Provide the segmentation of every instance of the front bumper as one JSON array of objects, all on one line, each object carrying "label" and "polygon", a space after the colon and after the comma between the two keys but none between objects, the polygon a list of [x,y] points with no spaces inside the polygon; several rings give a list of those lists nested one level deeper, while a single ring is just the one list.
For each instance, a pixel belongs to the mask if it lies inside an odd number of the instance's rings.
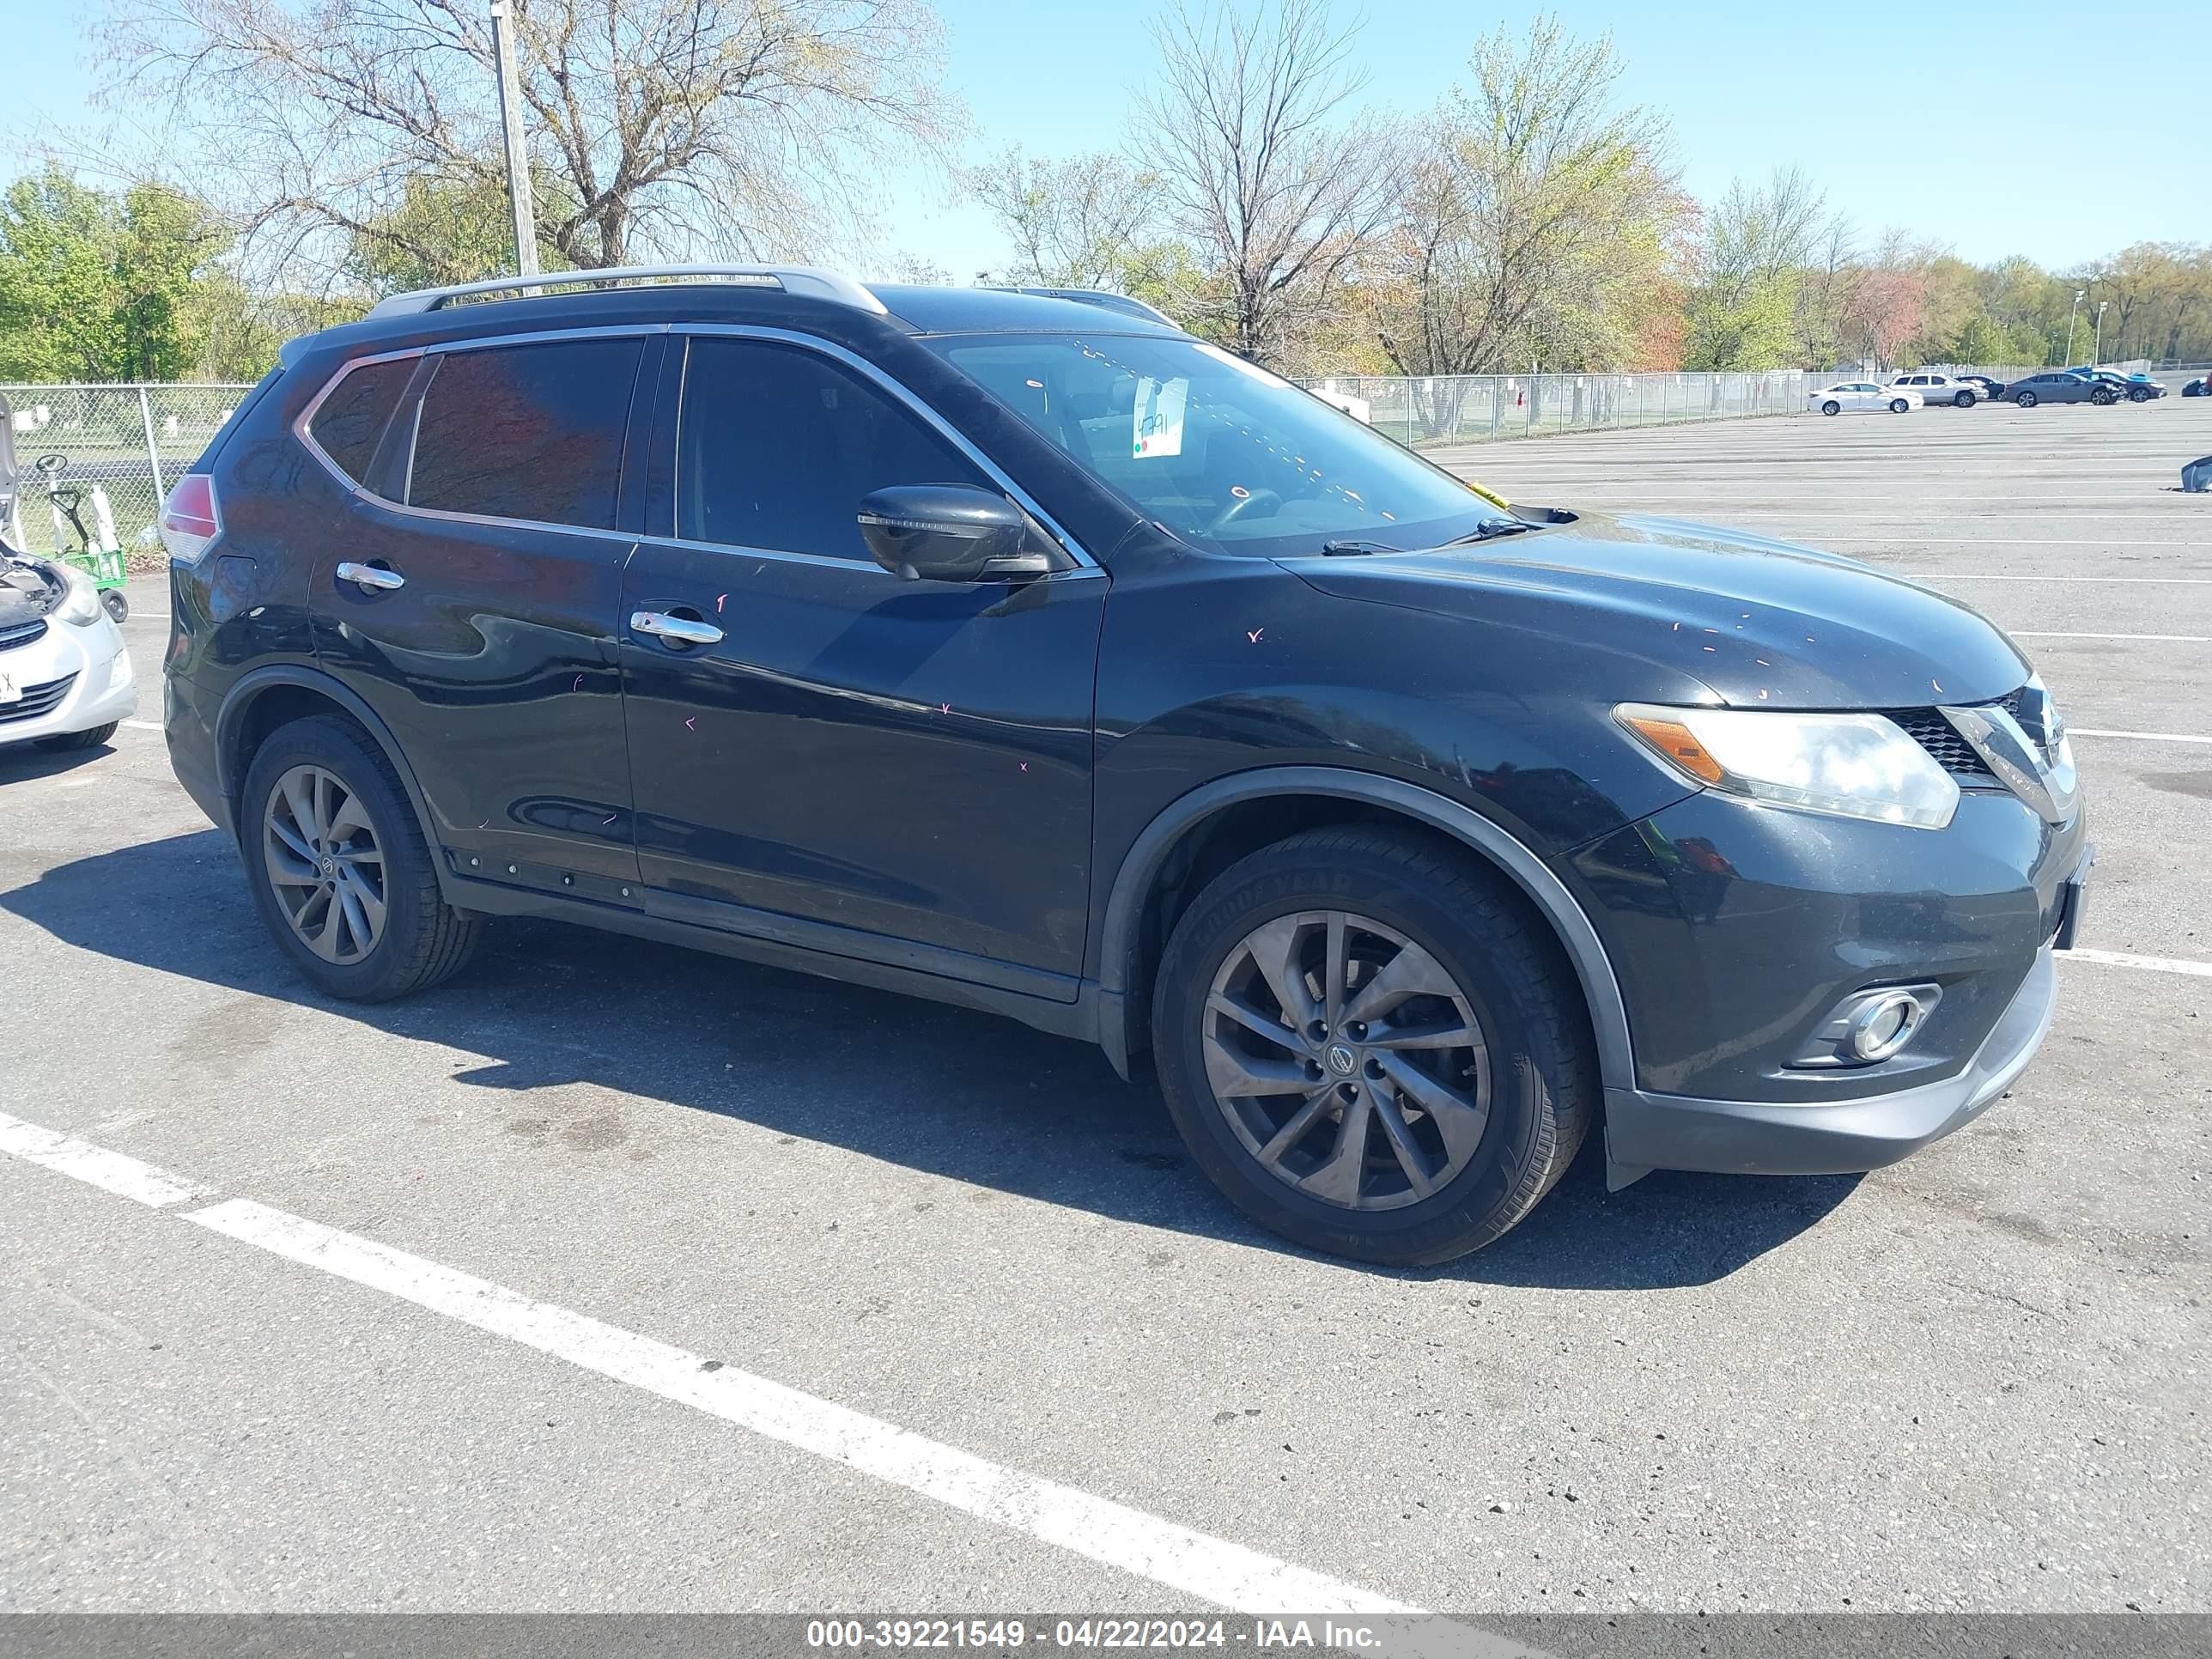
[{"label": "front bumper", "polygon": [[136,708],[136,672],[118,629],[104,616],[85,628],[53,618],[41,637],[0,654],[0,665],[25,695],[14,703],[0,703],[0,745],[27,743],[91,730],[129,717]]},{"label": "front bumper", "polygon": [[1952,1078],[1875,1097],[1813,1105],[1705,1100],[1626,1089],[1607,1090],[1607,1151],[1609,1184],[1617,1189],[1654,1168],[1725,1173],[1817,1175],[1865,1172],[1893,1163],[1969,1122],[2008,1089],[2033,1058],[2050,1028],[2057,1004],[2055,948],[2040,950],[2027,978],[1965,1070]]}]

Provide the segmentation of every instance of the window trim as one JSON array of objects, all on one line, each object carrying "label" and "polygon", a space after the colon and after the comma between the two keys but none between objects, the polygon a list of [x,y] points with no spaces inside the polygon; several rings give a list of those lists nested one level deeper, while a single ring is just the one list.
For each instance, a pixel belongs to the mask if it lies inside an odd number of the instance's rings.
[{"label": "window trim", "polygon": [[[680,450],[680,427],[683,410],[681,379],[688,374],[690,344],[694,338],[740,338],[759,340],[814,352],[849,369],[910,410],[1025,510],[1075,562],[1075,568],[1048,573],[1037,580],[1065,580],[1101,569],[1086,549],[988,456],[921,398],[879,366],[834,342],[796,331],[760,325],[677,323],[668,326],[684,349],[675,410],[668,440],[672,502]],[[736,556],[779,560],[853,571],[871,572],[896,581],[902,579],[871,561],[695,539],[647,532],[635,538],[656,545],[708,551]]]},{"label": "window trim", "polygon": [[[453,352],[594,338],[636,337],[646,341],[671,333],[673,325],[664,323],[537,331],[441,342],[362,356],[343,363],[310,401],[293,423],[294,434],[331,477],[352,495],[384,509],[435,521],[495,527],[520,528],[620,540],[634,544],[641,538],[620,527],[605,528],[422,507],[389,498],[352,479],[313,439],[309,424],[325,401],[355,369],[383,362],[447,355]],[[630,407],[626,412],[623,432],[626,447],[636,439],[637,413],[635,384]],[[418,420],[422,398],[411,398],[411,411]],[[410,410],[404,406],[394,411],[393,420]],[[411,478],[411,434],[409,473]]]}]

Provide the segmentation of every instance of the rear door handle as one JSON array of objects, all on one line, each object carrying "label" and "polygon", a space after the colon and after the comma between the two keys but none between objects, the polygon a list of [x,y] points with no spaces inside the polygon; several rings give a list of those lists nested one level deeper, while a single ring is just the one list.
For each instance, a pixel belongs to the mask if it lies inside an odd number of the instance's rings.
[{"label": "rear door handle", "polygon": [[353,582],[367,592],[398,590],[404,586],[404,578],[395,571],[379,566],[348,561],[338,562],[335,571],[336,580],[343,582]]},{"label": "rear door handle", "polygon": [[723,630],[707,622],[654,611],[641,611],[632,613],[629,624],[635,632],[660,637],[680,644],[704,645],[720,642],[724,637]]}]

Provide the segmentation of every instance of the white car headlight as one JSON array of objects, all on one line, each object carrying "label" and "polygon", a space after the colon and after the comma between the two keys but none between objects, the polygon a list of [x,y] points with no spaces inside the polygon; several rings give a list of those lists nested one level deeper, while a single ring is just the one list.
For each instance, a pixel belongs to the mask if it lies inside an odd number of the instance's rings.
[{"label": "white car headlight", "polygon": [[1920,744],[1885,716],[1863,713],[1813,713],[1623,704],[1614,709],[1616,720],[1671,769],[1699,786],[1796,809],[1926,829],[1942,829],[1951,821],[1960,799],[1957,783]]},{"label": "white car headlight", "polygon": [[73,567],[57,565],[64,574],[68,593],[58,613],[64,621],[82,627],[89,627],[101,620],[105,614],[97,589],[92,580]]}]

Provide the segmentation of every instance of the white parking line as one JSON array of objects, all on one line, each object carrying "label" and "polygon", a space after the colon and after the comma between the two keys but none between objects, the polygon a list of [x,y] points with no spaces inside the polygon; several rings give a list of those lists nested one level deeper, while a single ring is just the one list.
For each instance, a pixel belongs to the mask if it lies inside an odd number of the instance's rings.
[{"label": "white parking line", "polygon": [[159,732],[163,731],[164,727],[161,722],[136,720],[125,720],[119,722],[119,725],[128,729],[149,731]]},{"label": "white parking line", "polygon": [[2069,734],[2075,736],[2201,744],[2212,744],[2212,736],[2207,736],[2080,727],[2069,726],[2067,729]]},{"label": "white parking line", "polygon": [[0,1152],[70,1176],[116,1194],[158,1209],[206,1194],[206,1190],[155,1166],[0,1113]]},{"label": "white parking line", "polygon": [[2212,643],[2212,636],[2196,636],[2148,634],[2067,632],[2011,629],[2011,637],[2069,640],[2092,640],[2166,642]]},{"label": "white parking line", "polygon": [[[185,1214],[183,1218],[222,1236],[418,1306],[1072,1553],[1197,1598],[1238,1611],[1418,1614],[1421,1609],[1116,1502],[990,1461],[850,1408],[377,1243],[246,1200],[234,1198]],[[195,1190],[169,1173],[10,1117],[0,1116],[0,1151],[152,1205],[173,1204]],[[1452,1625],[1437,1650],[1493,1659],[1546,1659],[1539,1651],[1475,1628]]]},{"label": "white parking line", "polygon": [[2075,947],[2057,953],[2061,958],[2074,958],[2093,963],[2196,976],[2212,977],[2212,962],[2157,957],[2131,953]]}]

